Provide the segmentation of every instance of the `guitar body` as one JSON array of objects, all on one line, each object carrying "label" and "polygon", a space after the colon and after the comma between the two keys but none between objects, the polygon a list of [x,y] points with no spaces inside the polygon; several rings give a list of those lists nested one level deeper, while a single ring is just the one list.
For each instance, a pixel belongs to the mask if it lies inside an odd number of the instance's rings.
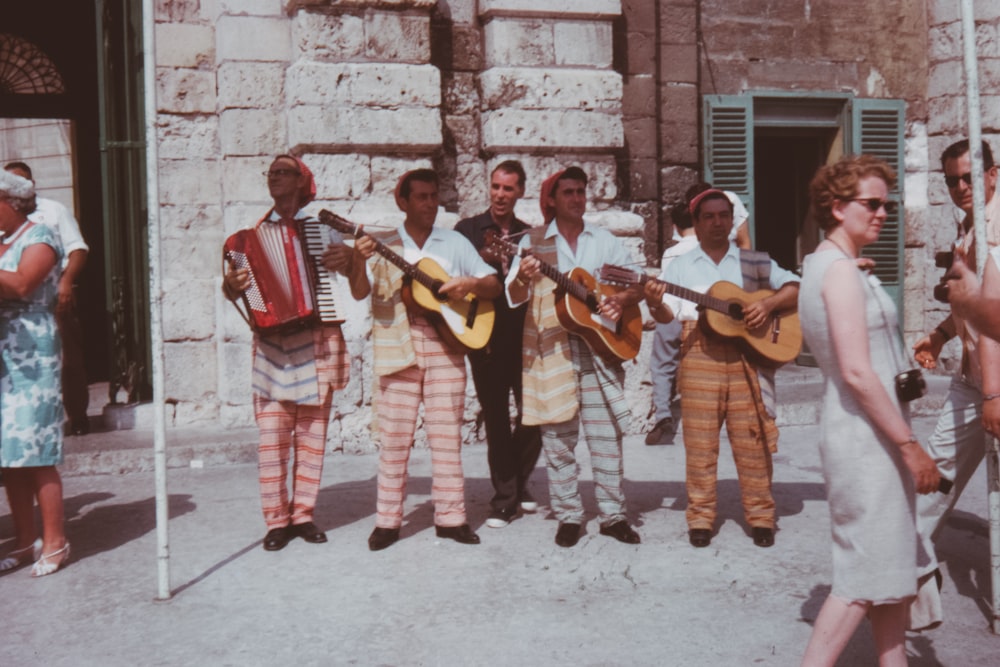
[{"label": "guitar body", "polygon": [[[747,329],[742,320],[731,317],[725,313],[706,308],[702,313],[701,321],[713,332],[720,336],[742,341],[758,360],[772,364],[781,365],[794,360],[799,354],[802,343],[801,327],[797,311],[793,310],[773,314],[768,322],[753,330]],[[774,294],[773,290],[761,290],[754,292],[747,292],[731,282],[718,281],[707,291],[709,296],[728,302],[746,306]]]},{"label": "guitar body", "polygon": [[[431,323],[442,338],[451,348],[462,352],[481,349],[488,343],[493,328],[495,316],[493,300],[481,299],[471,294],[462,299],[441,299],[428,287],[418,281],[406,281],[402,296],[408,308],[424,315]],[[416,268],[434,279],[436,287],[448,281],[451,277],[431,258],[424,258],[417,261]]]},{"label": "guitar body", "polygon": [[[480,299],[471,294],[461,299],[440,298],[436,290],[451,278],[436,262],[429,258],[423,258],[414,265],[406,261],[402,257],[376,238],[375,251],[405,272],[401,296],[408,311],[426,317],[447,345],[456,352],[462,353],[483,348],[488,343],[493,327],[495,318],[493,301]],[[362,227],[324,209],[317,214],[320,222],[355,238],[368,235]]]},{"label": "guitar body", "polygon": [[[627,307],[617,323],[607,322],[591,309],[591,305],[571,296],[568,292],[560,293],[557,289],[556,310],[560,324],[566,329],[583,337],[594,352],[610,363],[618,363],[632,359],[637,356],[641,344],[642,330],[642,321],[641,312],[637,304]],[[574,268],[568,275],[570,280],[585,285],[587,294],[594,296],[594,305],[598,302],[598,295],[607,296],[619,292],[622,288],[606,285],[599,285],[589,273],[581,268]]]}]

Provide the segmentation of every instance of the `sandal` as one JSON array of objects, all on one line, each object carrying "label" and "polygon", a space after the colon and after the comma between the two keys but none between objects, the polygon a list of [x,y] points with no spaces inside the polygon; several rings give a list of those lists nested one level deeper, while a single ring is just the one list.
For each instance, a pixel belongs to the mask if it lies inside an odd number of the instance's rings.
[{"label": "sandal", "polygon": [[[55,573],[67,563],[70,553],[70,544],[68,540],[62,548],[54,552],[47,554],[43,554],[34,564],[31,571],[31,576],[37,578]],[[51,562],[50,559],[60,556],[62,553],[63,555],[58,562]]]},{"label": "sandal", "polygon": [[41,549],[41,539],[39,538],[32,544],[23,548],[10,551],[7,556],[0,561],[0,573],[10,572],[26,564],[31,561],[37,560]]}]

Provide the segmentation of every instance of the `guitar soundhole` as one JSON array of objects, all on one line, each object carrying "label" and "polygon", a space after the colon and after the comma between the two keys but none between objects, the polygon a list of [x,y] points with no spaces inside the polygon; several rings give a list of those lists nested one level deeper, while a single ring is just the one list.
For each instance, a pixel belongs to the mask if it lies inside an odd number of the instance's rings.
[{"label": "guitar soundhole", "polygon": [[448,301],[448,297],[440,293],[440,288],[444,285],[443,281],[439,280],[435,280],[431,287],[431,291],[433,295],[438,301],[443,303]]},{"label": "guitar soundhole", "polygon": [[744,317],[743,305],[732,301],[728,306],[728,313],[731,318],[738,321],[742,321]]}]

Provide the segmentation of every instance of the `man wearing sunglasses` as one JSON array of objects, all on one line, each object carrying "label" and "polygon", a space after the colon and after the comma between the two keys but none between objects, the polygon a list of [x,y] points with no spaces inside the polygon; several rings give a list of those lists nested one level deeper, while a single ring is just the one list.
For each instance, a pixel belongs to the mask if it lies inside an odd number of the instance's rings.
[{"label": "man wearing sunglasses", "polygon": [[[990,349],[981,356],[980,335],[953,311],[950,316],[914,345],[915,360],[924,368],[933,369],[944,344],[957,335],[962,343],[961,366],[952,381],[935,430],[926,447],[937,465],[942,478],[953,482],[953,492],[917,496],[917,535],[930,558],[930,564],[921,570],[917,597],[911,607],[910,630],[932,629],[942,621],[939,592],[941,576],[934,550],[934,539],[948,514],[984,457],[985,439],[984,418],[996,420],[1000,402],[996,400],[984,401],[983,386],[1000,386],[1000,361]],[[954,246],[964,254],[971,270],[975,271],[975,240],[974,235],[970,146],[966,139],[950,145],[942,154],[941,161],[946,184],[953,203],[966,214],[958,228],[958,238]],[[991,249],[1000,242],[1000,199],[997,195],[997,169],[990,146],[984,141],[982,145],[986,203],[985,215],[986,240]]]}]

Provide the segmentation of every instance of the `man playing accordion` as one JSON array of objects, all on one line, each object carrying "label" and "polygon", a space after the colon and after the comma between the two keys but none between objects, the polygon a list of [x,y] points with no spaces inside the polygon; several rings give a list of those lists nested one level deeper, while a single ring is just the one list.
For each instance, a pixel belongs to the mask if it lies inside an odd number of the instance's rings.
[{"label": "man playing accordion", "polygon": [[[313,524],[313,514],[321,480],[328,423],[333,392],[347,385],[349,361],[340,324],[311,319],[300,324],[275,330],[255,328],[253,343],[253,384],[255,417],[260,431],[259,474],[262,509],[268,531],[263,541],[264,550],[277,551],[298,535],[310,543],[326,543],[326,535]],[[274,160],[265,176],[274,206],[257,225],[257,230],[280,240],[279,254],[294,256],[303,252],[298,246],[302,222],[310,219],[303,209],[317,194],[312,173],[299,158],[282,154]],[[319,257],[325,270],[346,275],[352,296],[360,301],[371,292],[363,258],[334,231],[329,229],[331,242]],[[223,294],[232,302],[259,285],[254,269],[231,263],[223,282]],[[288,460],[294,446],[293,478],[291,500],[286,485]]]}]

